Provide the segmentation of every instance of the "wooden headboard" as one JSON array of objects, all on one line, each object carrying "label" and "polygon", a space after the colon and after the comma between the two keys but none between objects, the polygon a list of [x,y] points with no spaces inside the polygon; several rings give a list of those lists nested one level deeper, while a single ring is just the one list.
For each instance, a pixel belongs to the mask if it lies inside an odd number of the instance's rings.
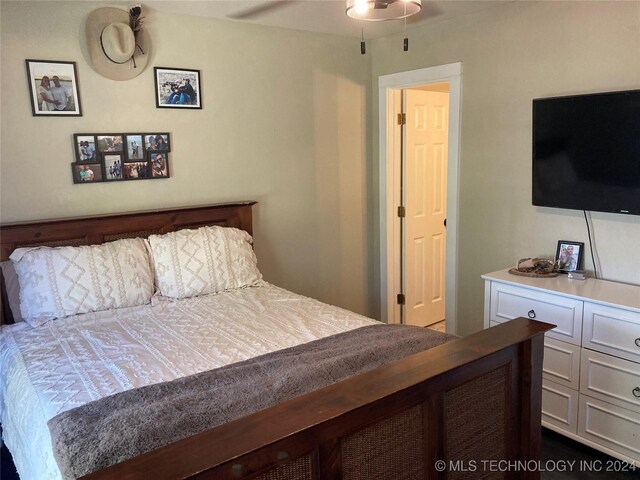
[{"label": "wooden headboard", "polygon": [[[15,248],[35,246],[72,246],[98,244],[124,238],[145,237],[154,234],[161,234],[187,228],[197,228],[203,226],[218,225],[239,228],[252,234],[252,206],[257,203],[251,200],[242,202],[127,213],[120,214],[50,220],[0,225],[0,260],[7,260]],[[3,319],[10,323],[11,317],[4,286],[4,280],[0,274],[0,283],[2,306],[1,310]]]}]

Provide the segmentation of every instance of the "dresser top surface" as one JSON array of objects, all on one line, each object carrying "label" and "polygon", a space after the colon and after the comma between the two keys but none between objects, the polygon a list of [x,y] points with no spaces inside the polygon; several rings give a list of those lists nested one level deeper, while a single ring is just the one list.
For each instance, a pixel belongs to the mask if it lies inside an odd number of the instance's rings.
[{"label": "dresser top surface", "polygon": [[562,274],[552,278],[539,278],[518,276],[511,274],[506,269],[482,275],[483,279],[516,285],[542,291],[546,291],[558,294],[609,305],[640,311],[640,286],[620,283],[592,278],[581,280],[569,279],[566,275]]}]

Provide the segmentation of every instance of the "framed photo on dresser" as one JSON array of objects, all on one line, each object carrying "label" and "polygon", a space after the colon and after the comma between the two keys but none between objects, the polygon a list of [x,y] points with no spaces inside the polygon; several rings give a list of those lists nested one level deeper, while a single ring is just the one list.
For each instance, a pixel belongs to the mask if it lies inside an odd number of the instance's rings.
[{"label": "framed photo on dresser", "polygon": [[560,240],[557,245],[556,260],[558,271],[567,273],[582,269],[584,243],[562,240]]}]

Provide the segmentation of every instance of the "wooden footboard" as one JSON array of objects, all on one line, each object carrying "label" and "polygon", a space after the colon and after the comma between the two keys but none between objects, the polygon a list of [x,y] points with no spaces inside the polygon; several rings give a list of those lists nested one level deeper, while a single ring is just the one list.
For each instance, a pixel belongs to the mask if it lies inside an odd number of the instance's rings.
[{"label": "wooden footboard", "polygon": [[317,479],[382,480],[421,479],[540,478],[532,462],[540,459],[543,335],[552,325],[520,318],[418,354],[226,424],[84,477],[88,479],[194,478],[282,480]]}]

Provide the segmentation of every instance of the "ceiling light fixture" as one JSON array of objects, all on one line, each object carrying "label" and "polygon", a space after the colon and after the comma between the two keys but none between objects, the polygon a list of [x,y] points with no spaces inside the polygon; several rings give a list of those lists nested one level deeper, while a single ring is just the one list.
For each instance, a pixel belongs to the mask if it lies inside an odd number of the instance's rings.
[{"label": "ceiling light fixture", "polygon": [[421,10],[421,6],[422,0],[346,0],[346,14],[351,18],[368,21],[380,21],[400,19],[408,17],[417,13]]}]

